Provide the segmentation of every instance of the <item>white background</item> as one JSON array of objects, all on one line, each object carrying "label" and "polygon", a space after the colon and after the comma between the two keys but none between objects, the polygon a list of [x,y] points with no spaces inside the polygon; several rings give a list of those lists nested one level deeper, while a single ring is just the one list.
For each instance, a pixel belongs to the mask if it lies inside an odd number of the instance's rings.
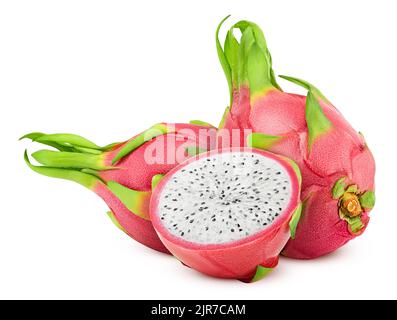
[{"label": "white background", "polygon": [[[0,71],[1,167],[0,254],[0,298],[56,298],[186,299],[357,298],[397,298],[396,201],[396,88],[397,82],[396,1],[264,1],[231,0],[203,1],[14,1],[0,1]],[[145,248],[116,229],[105,214],[107,207],[96,195],[70,182],[43,177],[30,171],[23,162],[23,150],[32,144],[17,141],[21,135],[33,131],[78,133],[100,144],[126,139],[159,121],[182,122],[197,118],[217,124],[228,101],[227,84],[216,56],[214,34],[218,22],[229,13],[233,15],[229,23],[244,19],[256,22],[263,28],[272,54],[276,73],[302,77],[318,86],[343,113],[356,129],[364,132],[377,161],[377,203],[366,233],[334,254],[312,261],[296,261],[282,258],[278,268],[265,280],[250,285],[206,277],[182,266],[177,260]],[[299,88],[279,80],[284,89],[304,93]]]}]

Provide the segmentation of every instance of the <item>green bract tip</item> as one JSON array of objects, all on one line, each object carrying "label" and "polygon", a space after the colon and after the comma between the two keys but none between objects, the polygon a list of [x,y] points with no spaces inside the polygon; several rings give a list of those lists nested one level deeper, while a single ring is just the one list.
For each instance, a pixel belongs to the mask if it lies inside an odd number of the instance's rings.
[{"label": "green bract tip", "polygon": [[366,209],[371,209],[374,207],[375,203],[375,193],[372,191],[367,191],[359,197],[359,200],[362,207]]},{"label": "green bract tip", "polygon": [[112,164],[114,164],[127,155],[145,143],[158,136],[172,132],[167,128],[166,124],[162,124],[157,124],[142,133],[133,139],[126,143],[124,147],[119,151],[112,161]]},{"label": "green bract tip", "polygon": [[112,211],[108,211],[107,213],[108,217],[109,217],[116,227],[125,233],[127,233],[126,231],[121,225],[117,219]]},{"label": "green bract tip", "polygon": [[345,179],[345,177],[342,177],[336,181],[332,189],[332,195],[333,199],[337,200],[338,199],[344,194],[346,186]]},{"label": "green bract tip", "polygon": [[207,151],[207,149],[201,148],[197,146],[194,146],[190,147],[185,147],[185,150],[189,156],[195,156],[199,154]]},{"label": "green bract tip", "polygon": [[312,92],[316,97],[329,104],[331,104],[331,102],[324,96],[320,90],[310,83],[304,80],[297,78],[283,75],[279,75],[279,77],[286,80],[296,84]]},{"label": "green bract tip", "polygon": [[250,147],[264,150],[268,150],[271,147],[278,143],[283,137],[281,136],[276,136],[268,135],[260,133],[252,133],[248,135],[247,140],[247,145]]},{"label": "green bract tip", "polygon": [[291,219],[289,224],[290,228],[290,234],[292,239],[295,239],[296,231],[297,226],[300,220],[302,211],[302,203],[300,203],[294,212]]},{"label": "green bract tip", "polygon": [[145,205],[149,203],[150,196],[150,192],[140,191],[134,190],[126,187],[114,181],[108,181],[107,186],[112,193],[124,204],[126,208],[136,215],[149,221],[149,216],[147,208]]},{"label": "green bract tip", "polygon": [[255,282],[256,282],[266,277],[269,273],[273,271],[273,268],[268,268],[261,266],[257,266],[256,272],[254,276],[251,281],[252,283]]},{"label": "green bract tip", "polygon": [[154,175],[152,178],[151,187],[153,191],[164,176],[164,174],[156,174],[158,175]]},{"label": "green bract tip", "polygon": [[73,181],[78,183],[92,190],[96,185],[98,183],[103,183],[97,177],[87,173],[84,173],[78,170],[66,169],[62,168],[58,168],[43,166],[35,166],[30,163],[28,155],[25,149],[24,158],[26,163],[29,167],[31,169],[37,173],[50,177],[58,178]]},{"label": "green bract tip", "polygon": [[190,124],[202,126],[207,127],[213,128],[214,126],[207,122],[199,120],[192,120],[188,122],[190,123]]},{"label": "green bract tip", "polygon": [[279,76],[282,78],[292,82],[301,86],[307,89],[308,93],[306,99],[306,121],[308,129],[308,149],[310,153],[310,151],[314,142],[315,142],[317,138],[323,134],[328,132],[332,128],[332,124],[328,118],[325,115],[320,104],[320,100],[329,103],[329,102],[321,92],[314,86],[308,82],[300,79],[286,76]]},{"label": "green bract tip", "polygon": [[41,164],[49,167],[68,168],[76,168],[80,169],[87,168],[97,170],[107,170],[114,169],[113,167],[109,167],[104,165],[103,157],[101,156],[102,155],[71,152],[64,152],[48,150],[40,150],[33,153],[32,156],[35,160]]},{"label": "green bract tip", "polygon": [[[281,89],[277,83],[275,77],[272,67],[272,59],[266,43],[264,35],[261,29],[255,24],[251,22],[243,20],[238,22],[227,32],[223,49],[219,40],[219,30],[223,23],[228,17],[226,17],[219,25],[216,31],[216,45],[219,59],[227,79],[230,93],[230,106],[232,105],[233,95],[233,91],[238,89],[242,86],[248,86],[252,97],[257,94],[262,93],[271,88]],[[243,33],[239,42],[233,34],[233,29],[238,29]]]}]

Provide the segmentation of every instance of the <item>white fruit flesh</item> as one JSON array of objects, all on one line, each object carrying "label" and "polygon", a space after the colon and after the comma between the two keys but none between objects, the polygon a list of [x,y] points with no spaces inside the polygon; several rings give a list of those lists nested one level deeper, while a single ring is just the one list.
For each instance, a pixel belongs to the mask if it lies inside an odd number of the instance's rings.
[{"label": "white fruit flesh", "polygon": [[244,238],[255,234],[271,226],[284,211],[290,202],[292,190],[291,181],[288,173],[280,163],[273,159],[258,153],[243,152],[225,152],[201,158],[186,165],[172,175],[162,190],[159,198],[158,209],[158,214],[164,227],[173,235],[186,241],[199,244],[222,244],[240,240]]}]

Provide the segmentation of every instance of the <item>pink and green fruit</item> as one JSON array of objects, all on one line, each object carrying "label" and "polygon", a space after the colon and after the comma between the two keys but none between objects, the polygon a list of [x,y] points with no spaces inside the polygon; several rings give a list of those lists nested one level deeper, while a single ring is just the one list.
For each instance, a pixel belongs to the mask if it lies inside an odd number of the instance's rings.
[{"label": "pink and green fruit", "polygon": [[156,231],[167,249],[184,264],[205,274],[216,277],[237,279],[248,282],[261,279],[277,265],[279,254],[291,236],[295,237],[295,230],[301,214],[300,191],[301,176],[298,167],[289,159],[266,151],[250,148],[229,148],[209,151],[189,159],[166,174],[159,182],[153,192],[150,207],[151,220]]},{"label": "pink and green fruit", "polygon": [[104,200],[110,209],[108,214],[114,223],[122,230],[137,241],[153,249],[163,252],[168,252],[154,231],[149,215],[149,206],[152,188],[164,174],[191,156],[212,147],[216,133],[216,129],[202,122],[193,122],[189,124],[172,124],[160,123],[127,141],[102,147],[80,136],[71,134],[53,134],[33,133],[23,136],[35,142],[50,146],[58,150],[38,150],[31,155],[41,166],[32,165],[25,151],[25,161],[33,171],[47,176],[74,181],[92,190]]},{"label": "pink and green fruit", "polygon": [[[240,21],[227,32],[223,48],[218,37],[220,25],[217,31],[217,48],[220,61],[228,81],[230,97],[230,106],[225,113],[220,126],[227,134],[233,129],[243,129],[237,142],[232,141],[231,145],[241,144],[263,149],[291,158],[298,164],[303,177],[301,194],[303,203],[302,218],[297,230],[296,238],[289,241],[282,254],[292,258],[309,259],[327,254],[339,248],[350,240],[363,233],[369,221],[369,211],[373,208],[375,200],[374,189],[375,161],[362,135],[354,130],[342,115],[316,87],[306,81],[286,76],[280,76],[306,89],[307,97],[283,92],[277,82],[272,67],[272,60],[262,30],[252,22]],[[233,33],[234,29],[239,29],[242,35],[239,42]],[[221,139],[222,144],[229,139]]]}]

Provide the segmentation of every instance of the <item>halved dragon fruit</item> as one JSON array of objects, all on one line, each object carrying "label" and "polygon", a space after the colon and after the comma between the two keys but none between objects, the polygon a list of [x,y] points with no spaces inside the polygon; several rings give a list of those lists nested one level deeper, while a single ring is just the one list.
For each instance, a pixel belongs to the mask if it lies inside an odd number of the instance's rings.
[{"label": "halved dragon fruit", "polygon": [[234,148],[209,151],[190,159],[167,173],[154,189],[150,207],[151,220],[160,238],[168,250],[184,264],[210,276],[239,279],[243,281],[254,281],[261,278],[277,265],[279,254],[289,238],[295,234],[295,229],[300,217],[300,176],[299,169],[291,160],[265,151],[248,148]]},{"label": "halved dragon fruit", "polygon": [[[231,129],[244,129],[235,143],[233,139],[229,145],[246,145],[270,151],[293,159],[298,165],[302,173],[302,191],[303,211],[296,238],[288,243],[283,253],[292,258],[309,259],[324,255],[337,249],[363,232],[369,221],[369,211],[373,208],[375,200],[374,189],[375,161],[362,135],[353,129],[343,116],[317,88],[306,81],[290,77],[283,78],[305,88],[308,92],[307,97],[283,92],[276,81],[272,66],[272,59],[262,31],[256,24],[246,21],[239,21],[227,33],[223,48],[218,38],[220,25],[217,30],[217,47],[220,61],[226,75],[230,91],[230,107],[226,109],[220,128],[226,133],[226,139]],[[243,33],[239,42],[233,34],[233,29],[239,29]]]},{"label": "halved dragon fruit", "polygon": [[39,143],[51,146],[59,150],[40,150],[32,154],[33,158],[43,166],[36,166],[30,163],[27,153],[25,151],[25,161],[32,170],[43,175],[70,180],[78,183],[90,189],[100,196],[107,204],[111,211],[107,213],[111,219],[120,229],[139,242],[153,249],[163,252],[168,252],[157,236],[152,226],[149,216],[149,207],[152,185],[167,172],[197,152],[213,148],[216,132],[215,128],[202,122],[193,122],[193,124],[169,124],[163,123],[157,124],[142,133],[123,143],[117,143],[102,147],[80,136],[71,134],[54,134],[32,133],[23,137]]}]

